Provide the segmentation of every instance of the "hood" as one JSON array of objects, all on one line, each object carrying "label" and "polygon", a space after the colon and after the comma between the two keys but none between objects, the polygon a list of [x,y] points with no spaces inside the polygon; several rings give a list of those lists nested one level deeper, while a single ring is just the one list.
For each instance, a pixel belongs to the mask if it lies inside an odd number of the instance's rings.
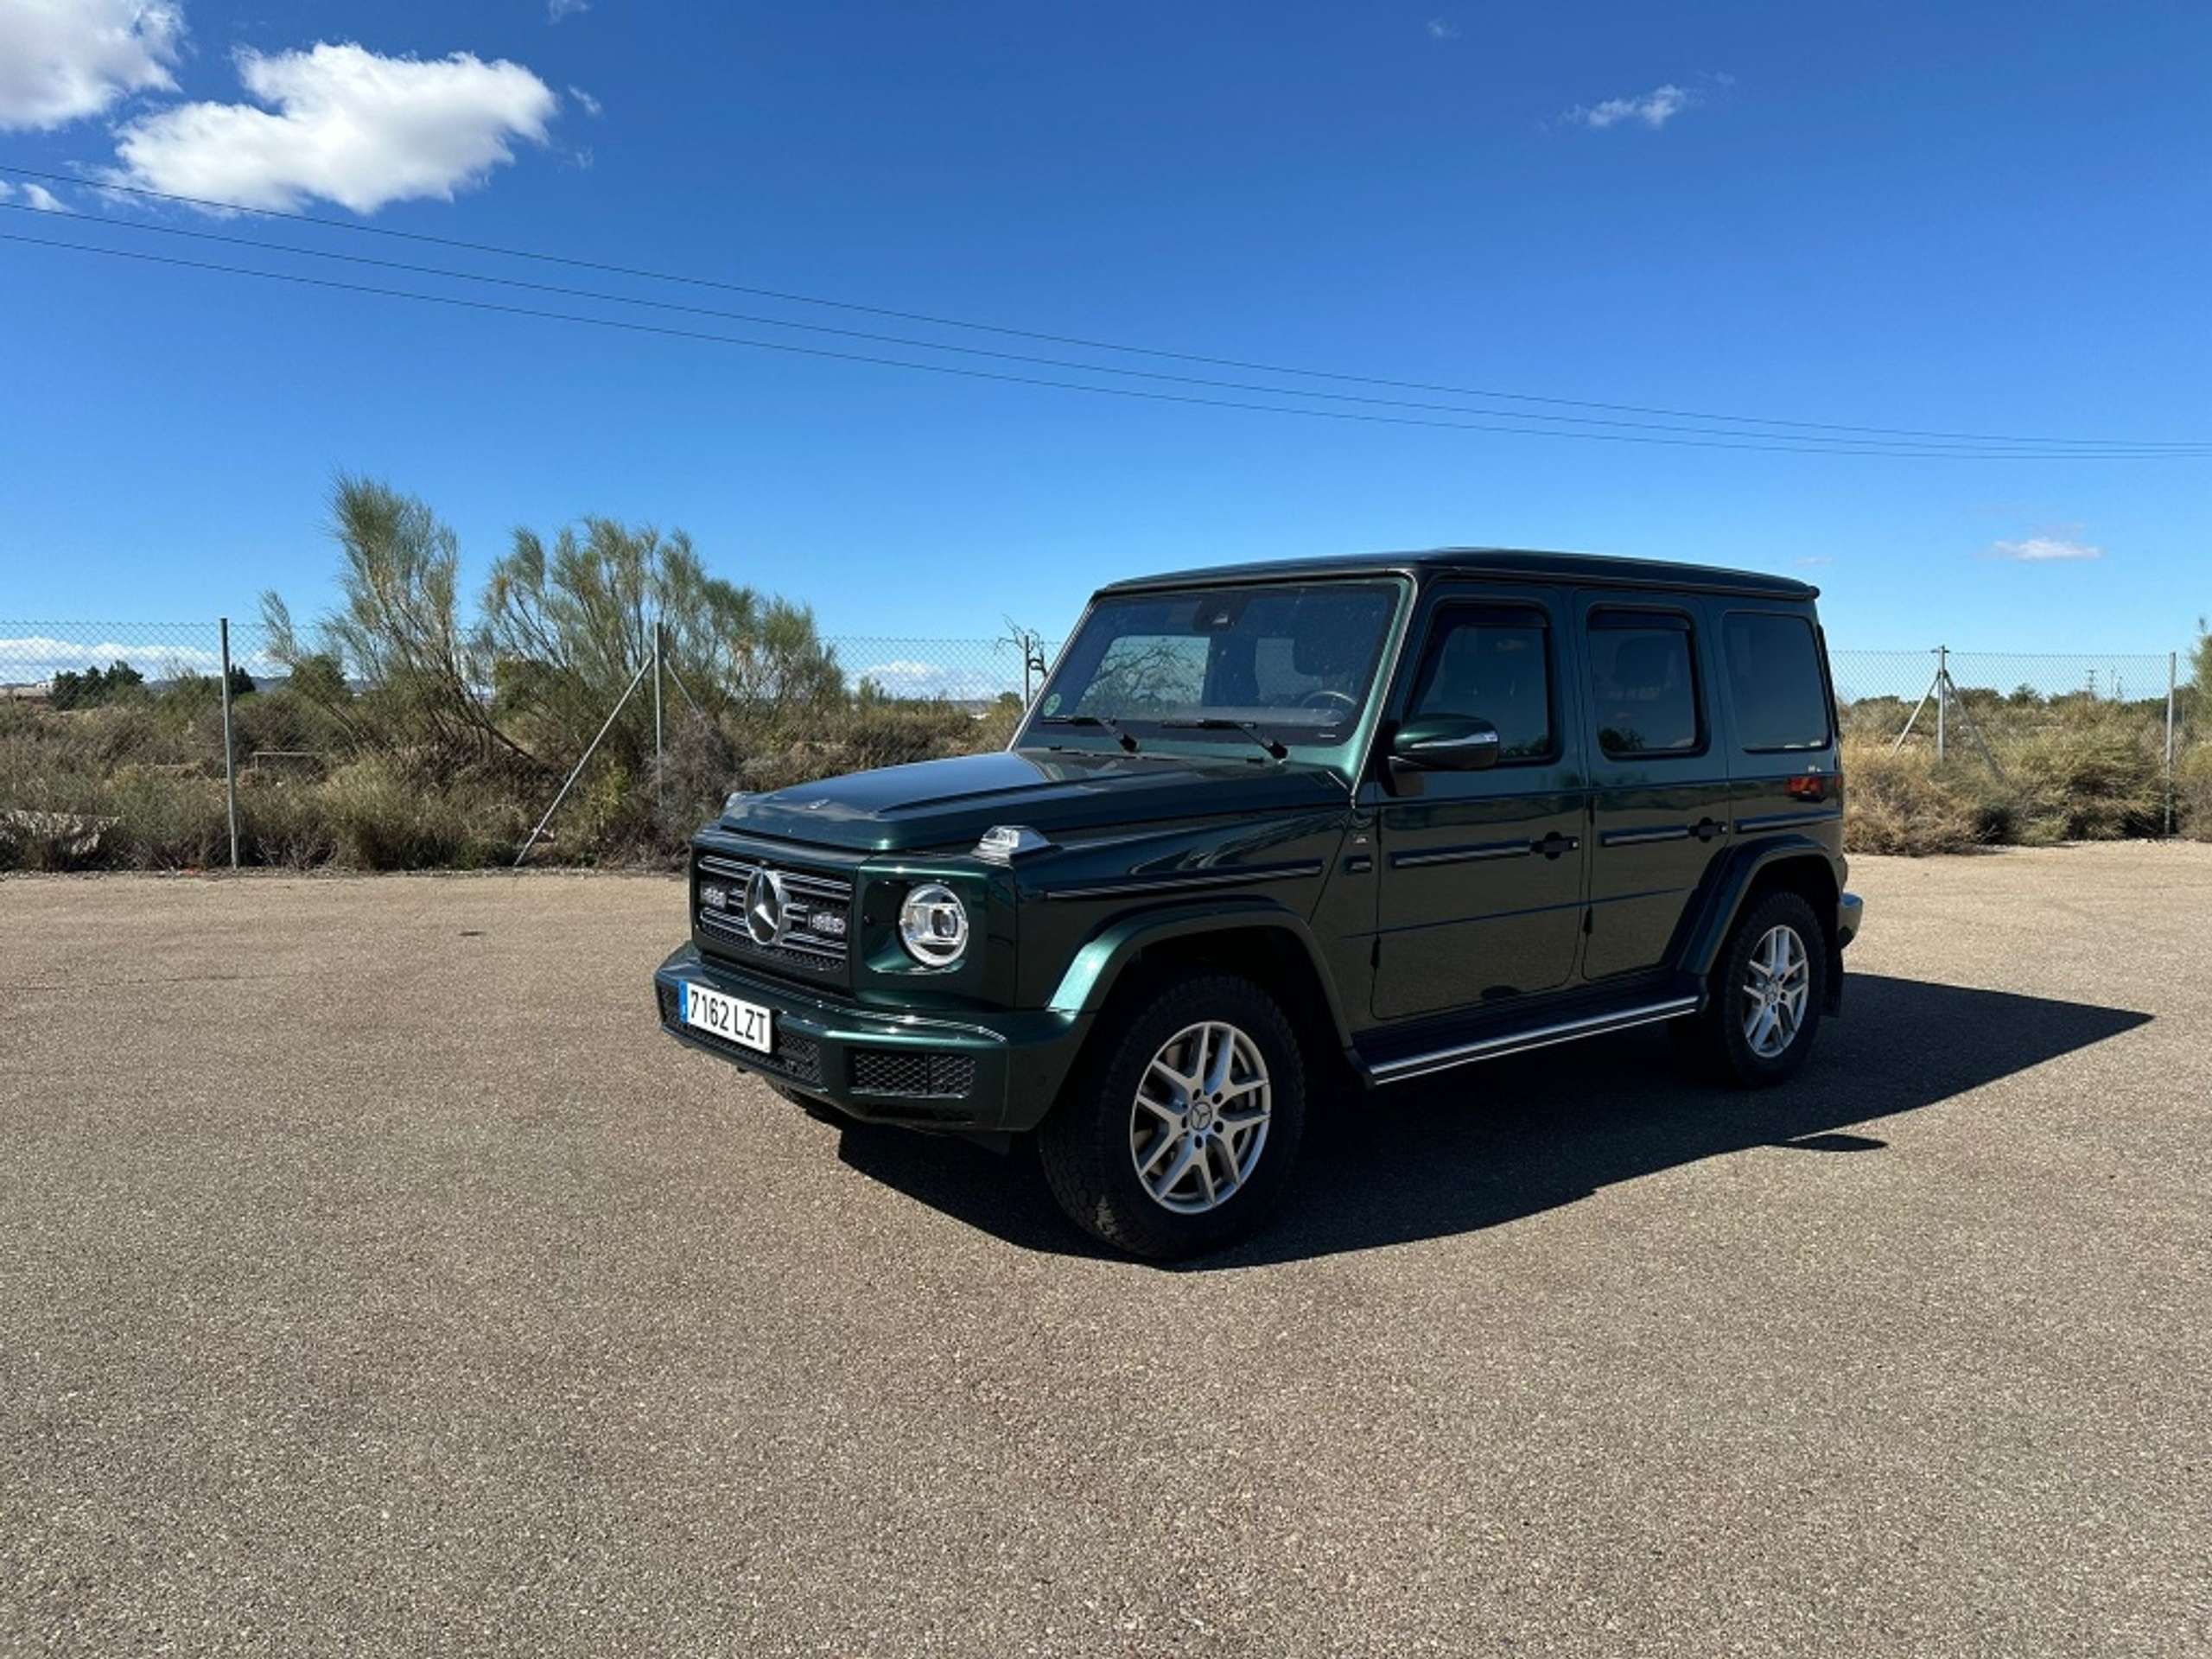
[{"label": "hood", "polygon": [[954,757],[853,773],[739,799],[719,820],[728,830],[866,851],[901,851],[970,844],[996,824],[1026,824],[1052,838],[1128,823],[1280,810],[1306,810],[1346,798],[1344,783],[1330,770],[1296,763],[1253,764],[1239,756],[1023,750]]}]

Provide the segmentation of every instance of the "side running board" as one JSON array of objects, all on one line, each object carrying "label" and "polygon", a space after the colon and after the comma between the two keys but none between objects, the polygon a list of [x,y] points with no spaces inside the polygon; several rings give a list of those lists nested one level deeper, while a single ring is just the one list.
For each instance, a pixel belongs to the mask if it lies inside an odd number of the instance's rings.
[{"label": "side running board", "polygon": [[1370,1079],[1377,1085],[1408,1080],[1452,1067],[1672,1019],[1696,1012],[1703,999],[1692,994],[1503,1033],[1369,1065]]}]

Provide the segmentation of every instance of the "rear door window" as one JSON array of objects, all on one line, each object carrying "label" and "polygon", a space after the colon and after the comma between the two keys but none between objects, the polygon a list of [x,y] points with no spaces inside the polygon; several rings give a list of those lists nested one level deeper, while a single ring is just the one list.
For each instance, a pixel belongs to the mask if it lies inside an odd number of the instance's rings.
[{"label": "rear door window", "polygon": [[1824,749],[1831,740],[1829,707],[1818,640],[1808,620],[1800,615],[1735,612],[1722,620],[1722,642],[1738,743],[1747,753]]},{"label": "rear door window", "polygon": [[1613,758],[1695,754],[1705,748],[1705,739],[1691,624],[1688,617],[1674,612],[1603,608],[1591,612],[1588,635],[1595,723],[1603,753]]}]

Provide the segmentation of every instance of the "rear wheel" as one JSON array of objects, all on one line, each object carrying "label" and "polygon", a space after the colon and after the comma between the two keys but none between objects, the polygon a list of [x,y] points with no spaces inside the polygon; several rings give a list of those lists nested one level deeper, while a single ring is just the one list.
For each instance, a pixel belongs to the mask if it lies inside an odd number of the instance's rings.
[{"label": "rear wheel", "polygon": [[1049,1186],[1068,1216],[1096,1237],[1130,1254],[1166,1261],[1221,1246],[1259,1224],[1280,1198],[1297,1154],[1305,1122],[1305,1083],[1298,1043],[1279,1005],[1261,988],[1235,976],[1203,973],[1173,982],[1117,1017],[1116,1027],[1099,1033],[1101,1064],[1086,1068],[1039,1130],[1039,1152]]},{"label": "rear wheel", "polygon": [[1809,1054],[1821,1018],[1826,988],[1826,939],[1810,905],[1795,893],[1777,892],[1755,903],[1736,923],[1707,979],[1706,1008],[1676,1027],[1683,1046],[1700,1067],[1738,1086],[1756,1087],[1780,1082],[1795,1073]]}]

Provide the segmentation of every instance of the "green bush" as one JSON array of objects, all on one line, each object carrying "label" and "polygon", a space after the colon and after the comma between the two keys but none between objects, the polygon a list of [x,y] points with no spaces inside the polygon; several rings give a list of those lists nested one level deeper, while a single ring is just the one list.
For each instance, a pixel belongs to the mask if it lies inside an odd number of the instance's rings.
[{"label": "green bush", "polygon": [[319,788],[339,862],[365,870],[391,870],[425,868],[476,868],[509,859],[528,830],[518,799],[483,779],[435,783],[416,775],[403,760],[389,755],[370,755],[338,769]]},{"label": "green bush", "polygon": [[2161,735],[2155,726],[2112,704],[2083,704],[2071,707],[2034,734],[2005,745],[1999,752],[2017,806],[2017,838],[2028,844],[2161,834],[2164,788]]},{"label": "green bush", "polygon": [[2212,842],[2212,742],[2191,747],[2179,756],[2176,769],[2175,798],[2177,830],[2198,841]]}]

